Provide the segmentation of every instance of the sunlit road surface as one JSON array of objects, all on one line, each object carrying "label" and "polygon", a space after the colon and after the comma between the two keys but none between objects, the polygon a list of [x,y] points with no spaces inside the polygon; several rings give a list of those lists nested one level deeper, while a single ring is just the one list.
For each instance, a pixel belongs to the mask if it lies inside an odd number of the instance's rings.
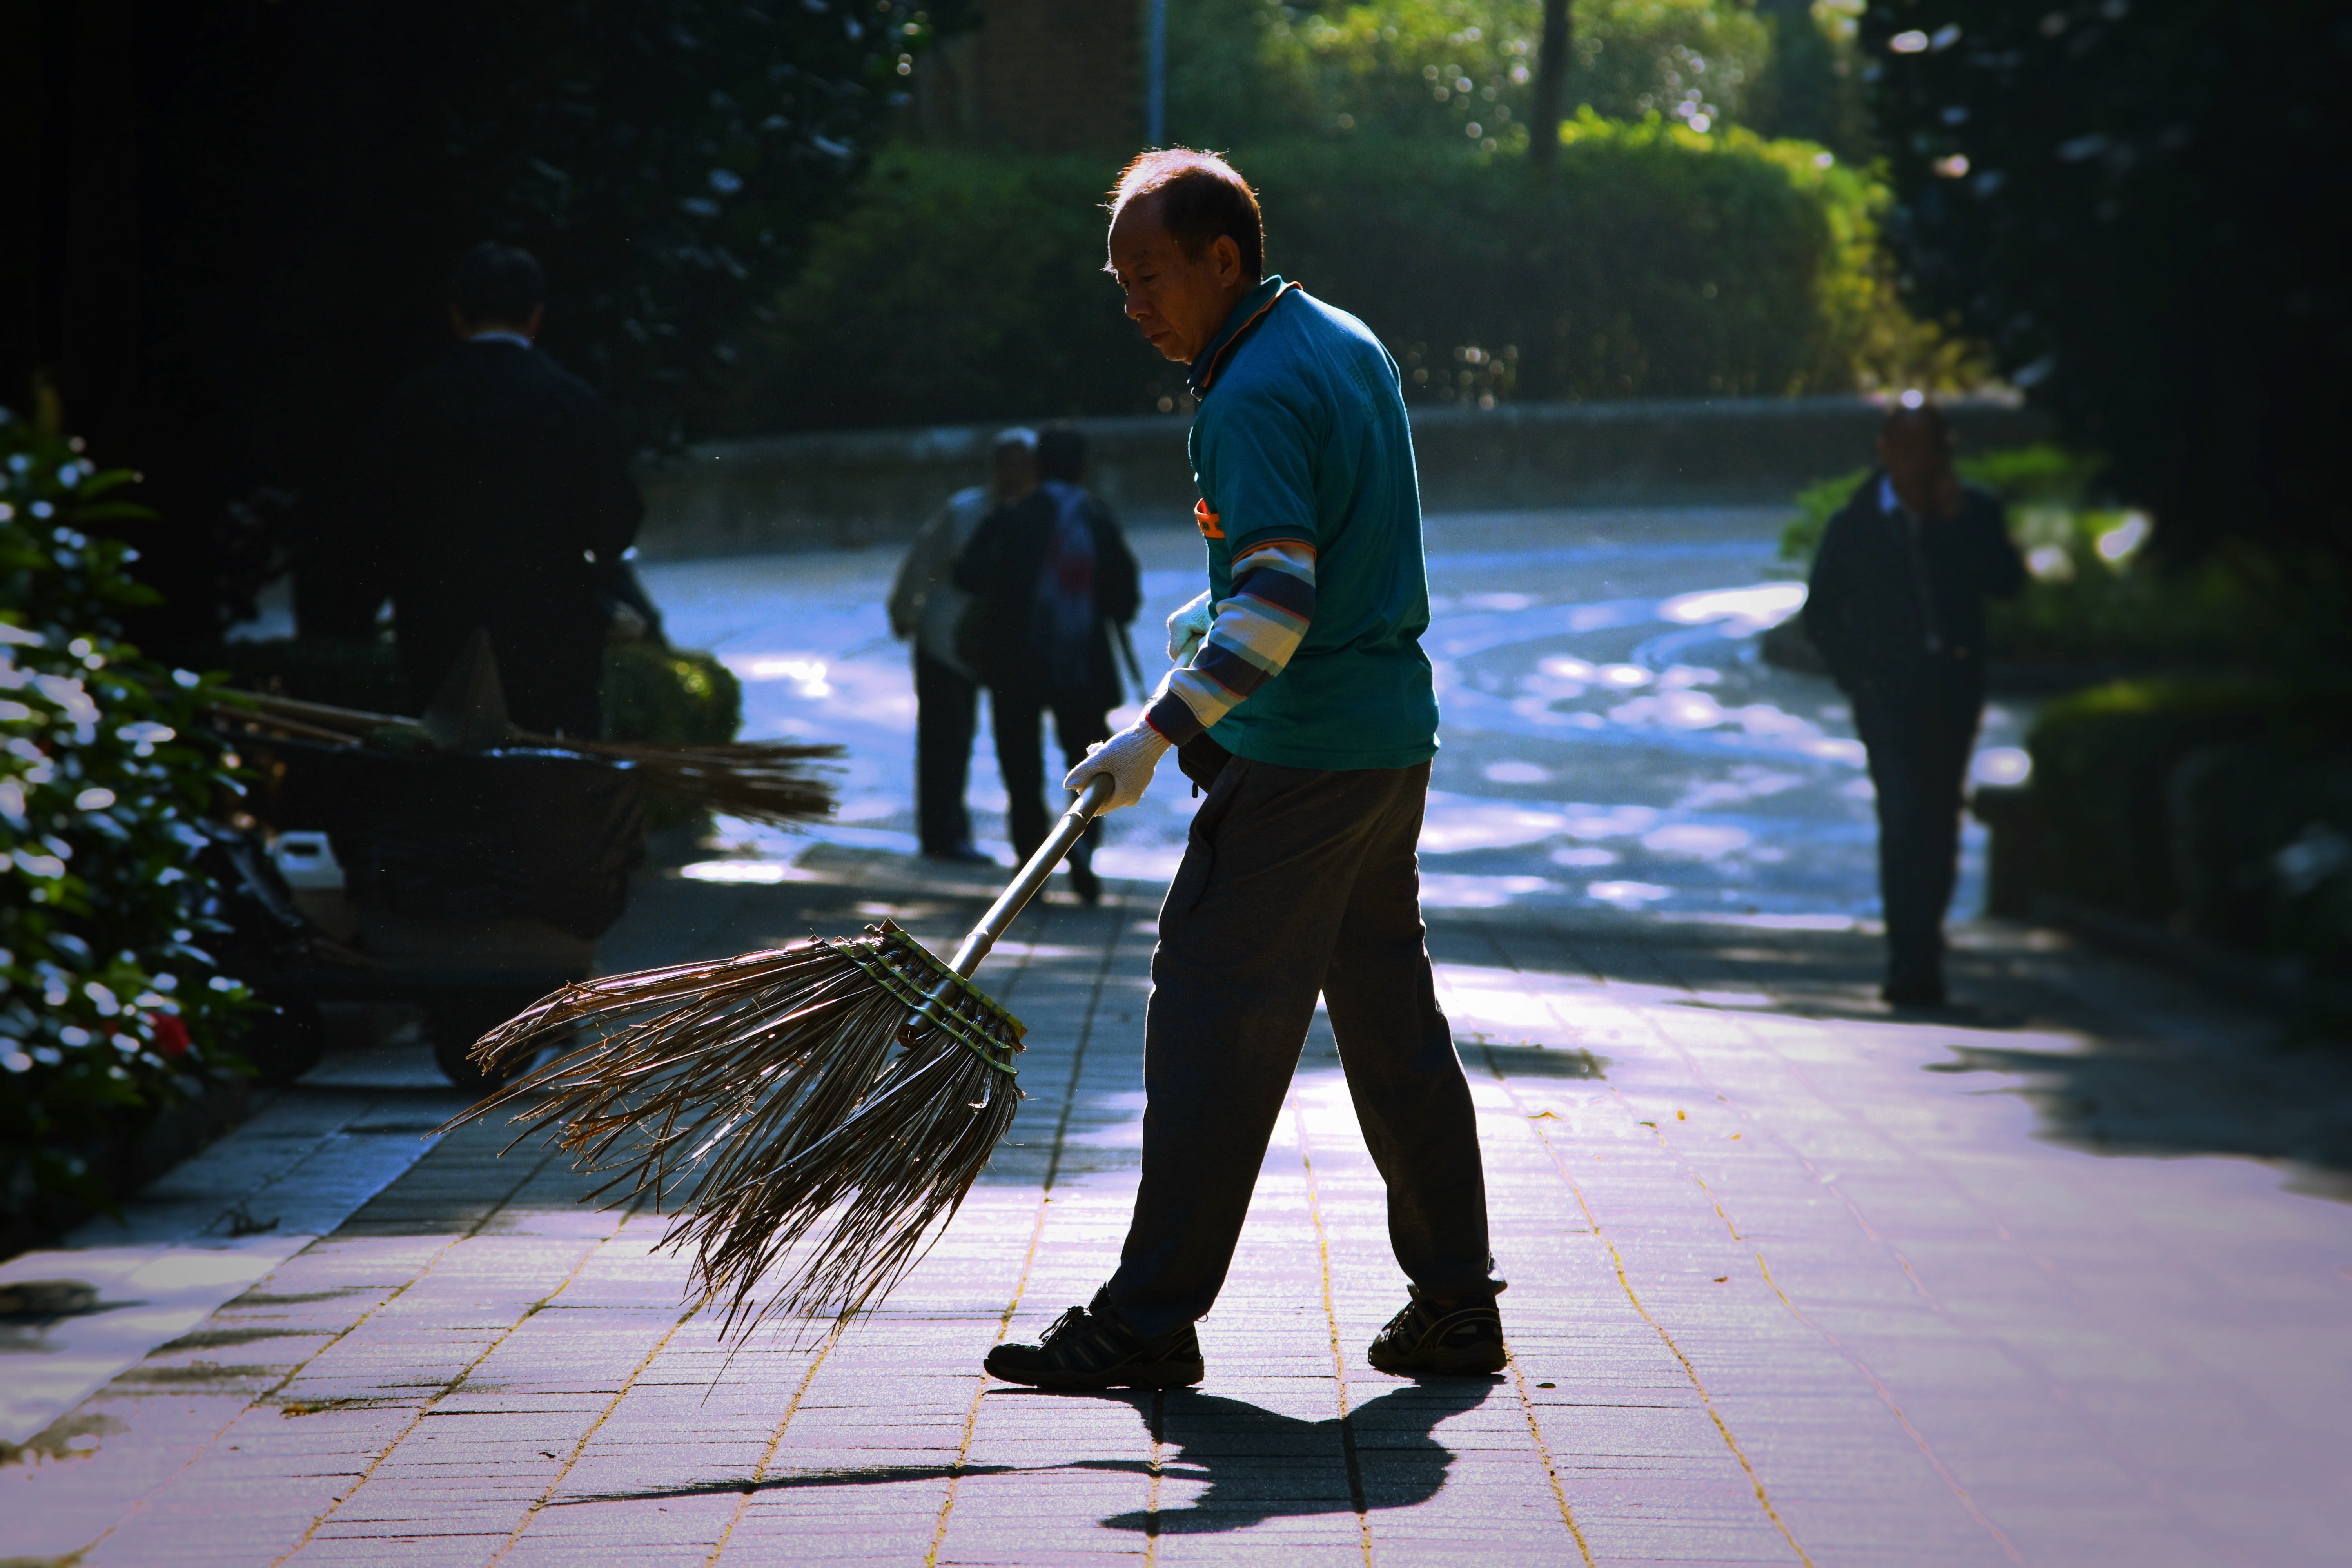
[{"label": "sunlit road surface", "polygon": [[[1172,769],[1144,808],[1115,818],[1118,879],[1098,909],[1058,890],[1022,917],[981,978],[1028,1026],[1020,1120],[943,1237],[879,1312],[842,1333],[720,1343],[656,1217],[583,1205],[590,1183],[501,1126],[416,1142],[452,1106],[418,1047],[346,1052],[131,1207],[131,1226],[0,1266],[0,1279],[89,1278],[101,1300],[80,1319],[5,1325],[0,1448],[0,1563],[747,1563],[1717,1564],[2333,1567],[2352,1538],[2352,1063],[2180,982],[1997,923],[1964,925],[1952,963],[1965,1008],[1893,1016],[1875,1000],[1867,798],[1830,689],[1755,667],[1753,627],[1788,606],[1760,513],[1443,520],[1433,531],[1447,727],[1425,857],[1436,980],[1476,1101],[1511,1366],[1501,1379],[1408,1383],[1370,1371],[1362,1349],[1404,1293],[1328,1027],[1311,1031],[1223,1298],[1201,1328],[1208,1380],[1182,1394],[1045,1396],[986,1379],[980,1357],[1087,1298],[1111,1268],[1134,1194],[1148,968],[1160,891],[1191,803]],[[651,574],[680,641],[717,647],[746,675],[753,729],[848,742],[845,821],[806,837],[744,832],[641,878],[602,958],[614,971],[739,952],[889,916],[942,952],[982,908],[999,877],[909,855],[908,679],[876,602],[892,560],[879,552],[666,566]],[[1192,592],[1193,543],[1144,537],[1157,616]]]},{"label": "sunlit road surface", "polygon": [[[1779,670],[1759,660],[1758,634],[1801,606],[1803,588],[1776,554],[1777,512],[1712,510],[1440,516],[1428,526],[1433,622],[1424,642],[1437,672],[1444,728],[1423,842],[1423,900],[1433,907],[1601,907],[1838,929],[1876,914],[1872,792],[1846,705],[1828,681]],[[853,846],[913,850],[911,679],[905,647],[888,638],[882,605],[897,549],[653,566],[646,574],[677,642],[715,649],[746,683],[747,734],[844,742],[853,751],[837,821],[818,837]],[[1174,869],[1194,799],[1172,766],[1141,806],[1115,817],[1098,867],[1108,874],[1163,884]],[[1134,536],[1147,575],[1136,646],[1150,680],[1164,669],[1162,620],[1205,583],[1197,537],[1154,530]],[[983,721],[971,791],[980,833],[1002,854],[1003,794]],[[2020,777],[2017,715],[1995,703],[1981,737],[1979,772]],[[789,839],[738,831],[732,839],[751,860],[790,856]],[[1970,827],[1960,908],[1979,900],[1981,837]],[[759,877],[757,866],[710,866],[698,875]]]}]

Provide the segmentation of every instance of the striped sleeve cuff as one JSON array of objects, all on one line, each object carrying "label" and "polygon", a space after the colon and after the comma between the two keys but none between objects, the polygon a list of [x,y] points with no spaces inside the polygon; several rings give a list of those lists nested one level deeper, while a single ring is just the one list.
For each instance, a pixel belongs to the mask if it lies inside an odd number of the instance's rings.
[{"label": "striped sleeve cuff", "polygon": [[1316,551],[1303,541],[1274,540],[1250,547],[1234,562],[1234,593],[1217,605],[1211,629],[1191,666],[1172,671],[1162,696],[1150,712],[1152,726],[1179,745],[1215,723],[1286,667],[1311,625],[1316,605]]},{"label": "striped sleeve cuff", "polygon": [[1145,715],[1145,721],[1172,745],[1181,746],[1198,737],[1206,728],[1185,702],[1172,691],[1166,691],[1155,700]]}]

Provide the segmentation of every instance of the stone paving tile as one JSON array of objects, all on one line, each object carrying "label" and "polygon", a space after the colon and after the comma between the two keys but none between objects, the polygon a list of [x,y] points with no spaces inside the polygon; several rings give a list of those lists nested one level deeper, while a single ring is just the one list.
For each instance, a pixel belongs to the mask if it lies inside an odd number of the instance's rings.
[{"label": "stone paving tile", "polygon": [[[685,1261],[658,1246],[663,1222],[580,1208],[578,1177],[495,1128],[452,1135],[320,1240],[78,1408],[99,1445],[84,1457],[0,1467],[0,1553],[102,1563],[2326,1563],[2352,1517],[2327,1460],[2351,1437],[2341,1336],[2352,1223],[2245,1162],[2098,1157],[2050,1142],[2020,1079],[1923,1073],[1970,1040],[2080,1051],[2078,1026],[1988,1027],[1775,1013],[1767,976],[1724,975],[1703,931],[1614,935],[1553,920],[1449,915],[1432,932],[1478,1108],[1515,1366],[1503,1379],[1413,1385],[1367,1370],[1362,1347],[1402,1300],[1379,1188],[1320,1027],[1271,1147],[1224,1299],[1200,1329],[1212,1375],[1199,1391],[1064,1397],[990,1384],[976,1363],[999,1333],[1032,1334],[1109,1270],[1132,1195],[1146,913],[1056,903],[1030,918],[990,984],[1033,1025],[1021,1123],[952,1227],[884,1310],[837,1339],[763,1332],[735,1347],[687,1309]],[[953,933],[971,900],[905,887],[888,858],[830,852],[826,898],[900,909],[927,940]],[[730,951],[762,905],[731,888],[724,920],[680,891],[667,938]],[[1819,997],[1835,952],[1808,961]]]}]

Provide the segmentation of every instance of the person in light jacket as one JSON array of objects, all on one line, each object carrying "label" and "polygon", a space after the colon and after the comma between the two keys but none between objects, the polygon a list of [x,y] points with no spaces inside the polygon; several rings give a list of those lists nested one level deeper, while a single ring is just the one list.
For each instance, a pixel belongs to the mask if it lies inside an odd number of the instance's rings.
[{"label": "person in light jacket", "polygon": [[[1025,860],[1048,835],[1041,733],[1045,711],[1051,710],[1066,767],[1081,760],[1089,745],[1110,735],[1107,716],[1122,697],[1118,653],[1140,601],[1139,568],[1112,512],[1084,487],[1086,451],[1083,435],[1067,426],[1052,426],[1038,435],[1035,491],[991,513],[975,533],[956,569],[957,585],[976,597],[962,624],[959,651],[989,689],[997,757],[1008,796],[1008,829],[1017,857]],[[1100,830],[1098,822],[1069,854],[1066,866],[1074,889],[1090,905],[1101,893],[1091,858]]]},{"label": "person in light jacket", "polygon": [[954,584],[954,569],[983,520],[998,506],[1019,500],[1036,488],[1036,436],[1025,427],[1002,431],[992,444],[992,483],[958,490],[919,534],[897,573],[887,603],[892,636],[911,642],[918,714],[916,763],[919,830],[921,851],[928,858],[963,863],[992,863],[972,842],[966,795],[980,683],[955,651],[958,630],[971,597]]}]

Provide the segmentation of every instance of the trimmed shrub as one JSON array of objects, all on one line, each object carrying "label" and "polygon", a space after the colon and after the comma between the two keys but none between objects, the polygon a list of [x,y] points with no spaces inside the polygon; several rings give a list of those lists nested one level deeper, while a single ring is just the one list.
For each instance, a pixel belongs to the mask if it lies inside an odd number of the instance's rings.
[{"label": "trimmed shrub", "polygon": [[230,1046],[251,1000],[205,949],[226,928],[214,888],[195,865],[208,841],[194,826],[217,800],[237,793],[228,761],[202,728],[212,681],[150,662],[120,638],[119,615],[153,601],[127,574],[134,552],[87,530],[147,513],[112,496],[131,476],[99,470],[70,443],[0,413],[0,1227],[11,1237],[113,1201],[112,1181],[152,1117],[243,1070]]},{"label": "trimmed shrub", "polygon": [[610,740],[672,745],[721,744],[734,741],[741,721],[741,689],[739,680],[714,654],[669,648],[646,641],[609,645],[604,657],[602,692],[604,734]]},{"label": "trimmed shrub", "polygon": [[[1365,320],[1397,355],[1413,400],[1444,402],[1843,392],[1899,381],[1946,385],[1966,378],[1960,353],[1904,313],[1878,254],[1879,188],[1809,143],[1768,142],[1741,131],[1705,137],[1655,120],[1619,123],[1586,114],[1563,127],[1559,167],[1545,180],[1518,156],[1402,140],[1305,141],[1265,145],[1234,155],[1266,205],[1269,266]],[[737,411],[742,428],[828,427],[1166,410],[1180,405],[1182,374],[1137,339],[1105,274],[1102,200],[1115,166],[1093,158],[1021,159],[898,147],[880,156],[852,212],[820,230],[808,267],[776,302],[775,366]]]},{"label": "trimmed shrub", "polygon": [[[2027,742],[2033,762],[2031,785],[2042,829],[2039,886],[2148,921],[2168,921],[2183,910],[2183,884],[2204,877],[2191,866],[2199,843],[2212,841],[2196,803],[2210,795],[2200,778],[2181,773],[2190,759],[2260,754],[2255,794],[2263,797],[2262,815],[2278,818],[2237,851],[2232,879],[2248,868],[2261,879],[2270,857],[2310,826],[2328,820],[2324,805],[2290,801],[2279,783],[2287,774],[2352,755],[2352,688],[2300,688],[2272,679],[2210,678],[2122,681],[2068,695],[2042,710]],[[2323,874],[2304,893],[2329,879]]]}]

